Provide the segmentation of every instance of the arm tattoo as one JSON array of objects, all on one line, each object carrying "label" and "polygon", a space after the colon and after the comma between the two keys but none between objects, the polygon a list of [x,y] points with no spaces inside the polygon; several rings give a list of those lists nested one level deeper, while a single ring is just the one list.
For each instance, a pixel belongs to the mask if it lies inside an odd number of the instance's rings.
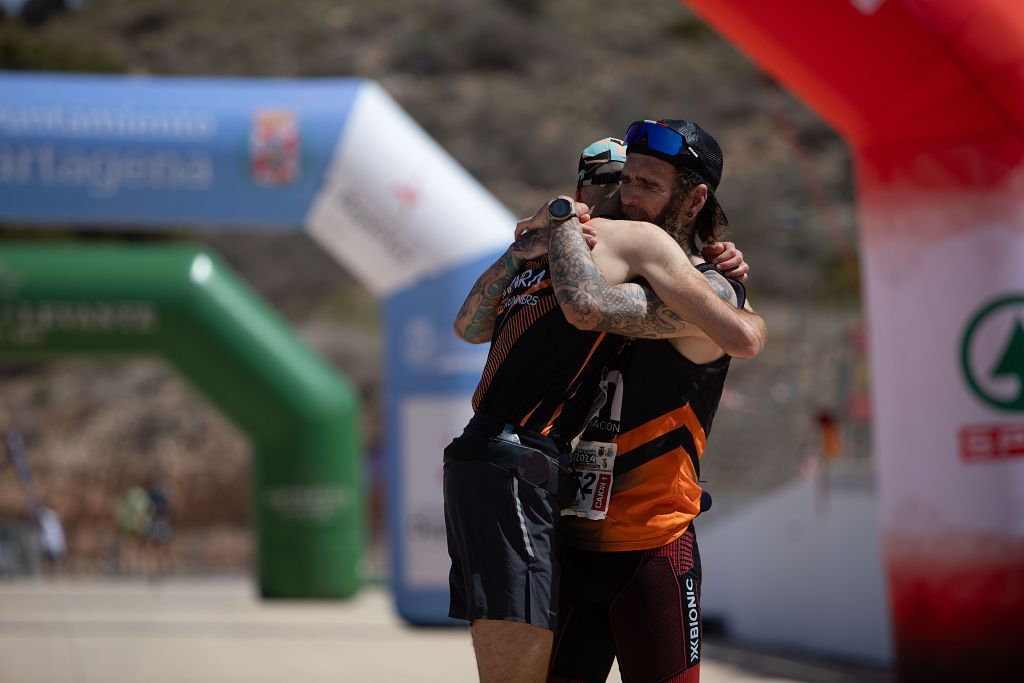
[{"label": "arm tattoo", "polygon": [[501,294],[511,281],[520,264],[510,248],[477,279],[456,316],[455,329],[462,338],[472,343],[483,343],[491,339]]},{"label": "arm tattoo", "polygon": [[574,220],[551,228],[548,247],[553,285],[558,299],[569,320],[582,329],[598,330],[628,336],[648,338],[665,338],[679,336],[688,325],[687,321],[670,309],[649,289],[635,283],[628,283],[616,286],[610,285],[600,273]]},{"label": "arm tattoo", "polygon": [[733,287],[725,277],[716,271],[710,270],[704,273],[705,276],[715,292],[721,299],[734,305],[738,304],[738,298],[736,292]]},{"label": "arm tattoo", "polygon": [[642,330],[626,333],[630,336],[642,338],[672,338],[681,336],[687,328],[692,327],[691,323],[667,306],[649,286],[643,286],[643,293],[646,299],[647,310]]}]

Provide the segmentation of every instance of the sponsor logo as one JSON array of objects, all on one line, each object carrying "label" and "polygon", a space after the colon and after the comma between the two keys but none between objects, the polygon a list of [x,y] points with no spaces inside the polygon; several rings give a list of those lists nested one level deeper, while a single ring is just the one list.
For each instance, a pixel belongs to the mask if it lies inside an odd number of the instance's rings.
[{"label": "sponsor logo", "polygon": [[414,209],[419,202],[421,194],[421,190],[410,183],[393,183],[391,187],[391,192],[399,205],[403,210],[410,211]]},{"label": "sponsor logo", "polygon": [[960,446],[962,458],[967,461],[981,462],[1007,459],[1017,457],[1024,457],[1024,424],[1000,424],[996,425],[970,425],[962,427],[960,433]]},{"label": "sponsor logo", "polygon": [[213,138],[217,131],[217,119],[211,111],[186,109],[138,109],[131,105],[109,107],[91,106],[73,106],[42,104],[0,104],[0,134],[11,137],[51,137],[73,139],[99,139],[192,142],[204,142]]},{"label": "sponsor logo", "polygon": [[599,418],[594,418],[589,424],[589,428],[596,429],[616,434],[620,434],[620,423],[612,420],[606,420]]},{"label": "sponsor logo", "polygon": [[686,594],[686,615],[689,626],[687,635],[689,640],[689,661],[691,665],[699,662],[700,652],[700,630],[699,611],[697,605],[697,599],[694,578],[688,577],[685,582]]},{"label": "sponsor logo", "polygon": [[512,306],[521,305],[536,306],[539,300],[537,296],[533,295],[527,295],[519,294],[506,299],[502,303],[502,308],[506,309]]},{"label": "sponsor logo", "polygon": [[151,334],[157,330],[161,318],[155,303],[138,301],[109,302],[57,301],[27,301],[19,304],[9,304],[0,309],[0,339],[16,344],[40,344],[50,333],[94,333]]},{"label": "sponsor logo", "polygon": [[264,501],[266,508],[281,517],[291,521],[310,521],[321,522],[336,521],[340,515],[351,508],[353,500],[350,490],[342,485],[331,485],[312,484],[308,485],[279,486],[264,491]]},{"label": "sponsor logo", "polygon": [[528,289],[542,282],[546,273],[546,269],[541,269],[535,273],[532,269],[525,269],[515,277],[506,289],[504,295],[508,296],[512,292],[519,289]]},{"label": "sponsor logo", "polygon": [[596,511],[605,511],[608,503],[608,489],[610,484],[611,478],[608,474],[601,474],[598,478],[594,495],[594,501],[592,509]]},{"label": "sponsor logo", "polygon": [[121,149],[108,146],[62,146],[51,144],[9,144],[0,141],[0,185],[27,186],[32,185],[63,190],[83,190],[93,197],[103,199],[114,197],[123,191],[203,191],[212,188],[215,178],[213,159],[205,151],[196,149]]},{"label": "sponsor logo", "polygon": [[986,304],[970,320],[963,336],[961,351],[962,368],[969,387],[978,398],[990,407],[1013,412],[1024,412],[1024,322],[1024,294],[1001,297]]},{"label": "sponsor logo", "polygon": [[407,320],[404,326],[403,345],[403,358],[408,365],[414,368],[426,368],[430,366],[438,350],[438,335],[431,320],[422,316],[416,316]]},{"label": "sponsor logo", "polygon": [[526,269],[514,277],[512,281],[506,288],[503,293],[504,298],[501,303],[498,312],[503,312],[513,306],[519,305],[536,306],[539,302],[539,296],[523,293],[512,295],[515,290],[528,290],[542,282],[546,274],[546,270],[542,269],[536,272],[532,269]]},{"label": "sponsor logo", "polygon": [[885,0],[851,0],[852,6],[865,15],[872,15],[884,4]]},{"label": "sponsor logo", "polygon": [[[966,327],[961,344],[961,358],[964,377],[973,394],[986,405],[999,410],[1017,413],[1024,412],[1024,293],[1001,297],[985,304],[971,318]],[[1024,456],[1024,424],[995,424],[961,425],[959,436],[960,455],[965,462],[986,463]]]},{"label": "sponsor logo", "polygon": [[250,136],[250,169],[253,180],[258,183],[273,186],[282,186],[291,184],[298,178],[300,165],[300,136],[298,118],[294,112],[285,110],[264,110],[257,112],[253,118]]},{"label": "sponsor logo", "polygon": [[438,541],[443,543],[446,538],[446,529],[443,511],[435,509],[425,510],[421,509],[409,514],[406,521],[407,528],[413,537]]},{"label": "sponsor logo", "polygon": [[414,267],[422,248],[414,233],[406,229],[401,222],[381,211],[380,203],[374,201],[368,194],[358,187],[343,183],[332,197],[334,207],[350,219],[346,224],[361,231],[378,246],[400,266]]}]

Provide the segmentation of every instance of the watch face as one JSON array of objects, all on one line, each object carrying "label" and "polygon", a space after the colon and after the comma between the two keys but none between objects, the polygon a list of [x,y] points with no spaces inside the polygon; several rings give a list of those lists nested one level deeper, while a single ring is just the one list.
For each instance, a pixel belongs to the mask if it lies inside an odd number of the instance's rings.
[{"label": "watch face", "polygon": [[557,220],[563,220],[569,217],[573,214],[573,204],[564,198],[559,198],[550,203],[548,210],[550,215]]}]

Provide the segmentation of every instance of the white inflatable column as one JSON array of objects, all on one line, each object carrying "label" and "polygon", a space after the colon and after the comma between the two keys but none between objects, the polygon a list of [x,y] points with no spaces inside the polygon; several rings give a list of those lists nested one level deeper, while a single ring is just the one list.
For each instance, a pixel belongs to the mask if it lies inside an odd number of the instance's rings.
[{"label": "white inflatable column", "polygon": [[995,680],[1021,663],[1024,616],[1024,176],[1019,139],[946,140],[923,149],[861,149],[859,184],[874,406],[874,424],[884,536],[898,665],[906,680]]}]

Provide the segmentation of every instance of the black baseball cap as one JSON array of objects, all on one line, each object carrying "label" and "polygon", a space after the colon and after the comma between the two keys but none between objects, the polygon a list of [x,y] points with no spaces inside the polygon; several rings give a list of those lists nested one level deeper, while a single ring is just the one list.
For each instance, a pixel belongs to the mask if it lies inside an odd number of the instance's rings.
[{"label": "black baseball cap", "polygon": [[624,139],[628,154],[637,153],[650,155],[664,160],[677,168],[689,170],[697,174],[708,188],[708,203],[717,208],[721,216],[723,225],[728,225],[728,219],[714,193],[718,187],[723,173],[724,159],[720,146],[713,136],[697,124],[686,120],[661,119],[656,121],[648,120],[637,121],[631,124]]}]

